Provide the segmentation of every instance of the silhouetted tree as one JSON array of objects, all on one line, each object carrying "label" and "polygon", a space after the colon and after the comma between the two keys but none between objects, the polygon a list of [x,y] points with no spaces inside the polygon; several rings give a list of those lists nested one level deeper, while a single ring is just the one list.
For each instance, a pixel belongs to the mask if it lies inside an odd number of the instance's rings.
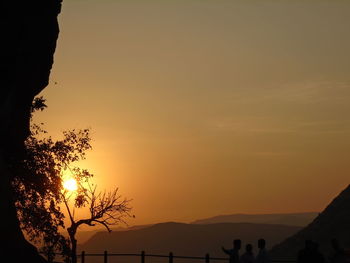
[{"label": "silhouetted tree", "polygon": [[[43,245],[46,251],[55,250],[69,255],[69,242],[61,234],[59,229],[64,227],[64,215],[59,204],[63,204],[62,191],[62,172],[72,165],[76,162],[85,158],[86,150],[91,149],[90,140],[90,132],[88,129],[67,131],[63,132],[63,139],[54,141],[51,137],[45,137],[46,132],[42,127],[42,125],[32,124],[29,136],[25,142],[25,148],[23,156],[20,160],[15,159],[11,161],[10,171],[15,175],[12,180],[13,196],[17,212],[21,227],[26,233],[32,242]],[[31,116],[37,110],[42,110],[46,107],[45,102],[42,98],[36,98],[32,105]],[[73,167],[77,177],[82,177],[92,176],[88,171]]]},{"label": "silhouetted tree", "polygon": [[[77,245],[76,234],[79,226],[84,225],[92,226],[101,225],[105,227],[108,232],[111,232],[111,226],[117,225],[121,222],[125,223],[124,218],[130,216],[131,207],[129,205],[130,200],[122,199],[118,192],[118,187],[109,192],[104,191],[102,192],[97,192],[97,186],[90,183],[90,177],[88,176],[83,178],[78,178],[78,189],[72,192],[67,190],[63,191],[63,200],[69,215],[70,225],[67,229],[70,238],[72,263],[77,263]],[[74,212],[76,208],[82,208],[83,206],[89,209],[89,216],[76,220]],[[71,200],[74,204],[69,204]]]},{"label": "silhouetted tree", "polygon": [[[53,260],[55,252],[59,252],[71,257],[72,261],[76,263],[76,250],[77,242],[75,235],[80,225],[84,224],[88,225],[101,224],[110,231],[109,226],[122,222],[124,217],[129,215],[130,207],[128,206],[129,200],[121,200],[116,188],[113,192],[96,193],[96,187],[91,184],[92,174],[87,170],[73,165],[77,162],[86,158],[86,150],[91,149],[89,129],[65,131],[61,140],[53,140],[50,136],[46,136],[46,132],[41,125],[32,124],[30,135],[25,142],[24,158],[20,161],[12,160],[11,170],[15,176],[12,182],[15,203],[22,229],[26,232],[31,241],[41,245],[49,260]],[[69,191],[63,188],[62,180],[64,171],[68,171],[77,183],[78,187],[76,191]],[[89,207],[90,217],[76,221],[74,217],[74,209],[84,207]],[[33,101],[31,115],[36,111],[46,109],[45,100],[40,96]],[[64,220],[65,216],[61,208],[62,203],[67,210],[71,224],[67,230],[69,238],[63,236],[62,231],[65,227]],[[70,200],[73,204],[71,207]]]}]

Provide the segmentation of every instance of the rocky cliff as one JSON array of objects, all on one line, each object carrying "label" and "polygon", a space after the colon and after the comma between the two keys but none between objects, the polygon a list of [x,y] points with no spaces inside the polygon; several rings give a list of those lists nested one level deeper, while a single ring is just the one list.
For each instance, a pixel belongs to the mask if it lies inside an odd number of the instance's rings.
[{"label": "rocky cliff", "polygon": [[0,49],[0,116],[1,120],[0,133],[0,226],[1,230],[0,251],[3,257],[9,257],[11,262],[44,262],[35,249],[24,238],[19,226],[11,190],[11,180],[13,176],[8,168],[9,159],[20,159],[23,151],[24,141],[28,135],[29,129],[30,106],[34,97],[47,86],[59,31],[57,19],[61,6],[61,0],[11,0],[9,1],[1,1],[0,6],[1,13],[0,18],[0,30],[1,34]]}]

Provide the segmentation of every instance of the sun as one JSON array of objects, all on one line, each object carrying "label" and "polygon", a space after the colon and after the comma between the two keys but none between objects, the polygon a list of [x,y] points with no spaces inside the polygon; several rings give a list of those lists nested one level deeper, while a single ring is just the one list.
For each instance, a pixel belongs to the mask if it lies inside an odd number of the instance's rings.
[{"label": "sun", "polygon": [[76,191],[78,188],[77,182],[74,178],[70,178],[68,179],[67,179],[63,181],[63,185],[64,189],[68,190],[69,191]]}]

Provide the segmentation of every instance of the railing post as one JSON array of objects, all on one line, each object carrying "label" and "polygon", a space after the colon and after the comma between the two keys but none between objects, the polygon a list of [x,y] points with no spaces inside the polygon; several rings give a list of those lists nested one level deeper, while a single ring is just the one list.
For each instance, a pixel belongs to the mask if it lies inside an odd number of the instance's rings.
[{"label": "railing post", "polygon": [[145,251],[142,251],[141,254],[141,263],[145,263]]},{"label": "railing post", "polygon": [[171,251],[169,254],[169,263],[173,263],[173,254]]},{"label": "railing post", "polygon": [[108,258],[108,254],[107,251],[104,251],[104,263],[107,263]]},{"label": "railing post", "polygon": [[81,263],[85,263],[85,251],[82,251],[81,256]]},{"label": "railing post", "polygon": [[210,258],[209,254],[206,254],[205,259],[205,263],[209,263],[210,262]]}]

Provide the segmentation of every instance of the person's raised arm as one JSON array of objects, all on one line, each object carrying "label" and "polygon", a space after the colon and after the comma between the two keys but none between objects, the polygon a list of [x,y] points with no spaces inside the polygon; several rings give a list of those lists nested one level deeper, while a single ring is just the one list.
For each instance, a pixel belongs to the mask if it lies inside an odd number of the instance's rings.
[{"label": "person's raised arm", "polygon": [[231,254],[230,251],[226,249],[222,246],[222,248],[223,252],[229,255]]}]

